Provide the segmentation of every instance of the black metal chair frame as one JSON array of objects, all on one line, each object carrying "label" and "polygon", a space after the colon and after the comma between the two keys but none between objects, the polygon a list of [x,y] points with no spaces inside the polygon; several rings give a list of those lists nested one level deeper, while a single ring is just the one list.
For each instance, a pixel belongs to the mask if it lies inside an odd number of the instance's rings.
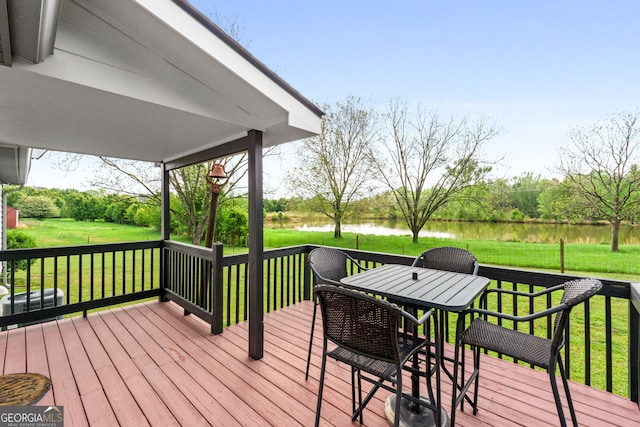
[{"label": "black metal chair frame", "polygon": [[417,266],[434,269],[470,274],[477,275],[479,267],[478,261],[474,255],[467,250],[456,247],[444,246],[430,249],[424,252],[413,261],[412,266]]},{"label": "black metal chair frame", "polygon": [[[433,411],[435,416],[436,406],[431,383],[430,367],[431,361],[425,360],[425,373],[416,372],[413,367],[405,366],[407,362],[414,359],[430,342],[415,335],[402,332],[401,328],[410,325],[423,325],[433,314],[435,310],[429,310],[419,319],[394,304],[358,291],[327,285],[317,285],[314,290],[322,311],[323,331],[323,348],[315,426],[319,426],[327,356],[351,366],[352,404],[352,421],[358,419],[363,424],[363,410],[379,388],[396,393],[394,427],[399,425],[402,398],[427,407]],[[413,375],[422,375],[426,377],[430,400],[428,403],[402,391],[402,369],[411,371]],[[362,380],[372,383],[373,387],[363,400],[362,396]],[[358,403],[356,407],[356,373],[357,375]],[[337,346],[331,350],[328,347],[329,341]],[[383,382],[389,381],[395,388]]]},{"label": "black metal chair frame", "polygon": [[[351,267],[358,272],[368,270],[353,258],[344,252],[337,249],[326,247],[319,247],[312,250],[308,255],[308,262],[314,277],[315,285],[322,284],[340,286],[340,279],[348,275],[347,262],[351,262]],[[314,306],[311,327],[309,342],[307,362],[305,374],[305,380],[308,379],[313,343],[314,332],[315,328],[318,302],[314,295]]]},{"label": "black metal chair frame", "polygon": [[[460,315],[457,326],[454,371],[454,390],[450,418],[452,427],[455,423],[455,412],[458,405],[463,405],[465,399],[473,407],[473,415],[477,414],[478,384],[480,357],[480,349],[485,349],[523,361],[547,370],[561,426],[567,426],[557,383],[555,371],[557,365],[559,369],[573,426],[578,426],[565,370],[560,352],[565,342],[565,333],[572,308],[598,293],[602,287],[602,283],[596,279],[586,278],[569,281],[538,292],[530,293],[504,289],[488,289],[481,298],[480,308],[470,308]],[[559,304],[550,308],[524,316],[516,316],[487,310],[487,298],[490,294],[499,293],[533,298],[544,297],[553,292],[561,290],[565,291]],[[554,332],[552,338],[545,338],[503,327],[486,320],[490,317],[508,320],[515,322],[526,322],[555,314]],[[458,384],[458,361],[461,353],[464,361],[466,344],[473,349],[474,371],[465,383],[464,364],[461,364],[461,380]],[[468,328],[464,330],[464,323],[467,315],[480,316],[473,319]],[[474,389],[473,401],[466,394],[473,383]]]}]

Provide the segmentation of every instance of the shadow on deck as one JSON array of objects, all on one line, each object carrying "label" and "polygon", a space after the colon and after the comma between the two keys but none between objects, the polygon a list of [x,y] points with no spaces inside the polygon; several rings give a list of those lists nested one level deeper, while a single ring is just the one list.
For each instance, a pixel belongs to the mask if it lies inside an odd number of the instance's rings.
[{"label": "shadow on deck", "polygon": [[[0,334],[0,367],[3,373],[36,372],[50,376],[53,388],[37,405],[64,405],[66,426],[92,425],[217,426],[248,425],[312,426],[314,422],[322,338],[317,333],[309,382],[304,380],[308,336],[313,304],[305,302],[265,315],[265,353],[263,359],[256,361],[247,356],[247,322],[226,328],[222,335],[210,335],[209,326],[193,316],[184,316],[182,309],[172,303],[149,302],[64,320],[7,331]],[[473,416],[468,409],[457,414],[457,426],[557,425],[558,421],[547,374],[485,356],[482,367],[478,416]],[[579,384],[571,383],[580,426],[640,426],[640,412],[634,403],[626,399]],[[350,421],[350,370],[334,361],[329,361],[322,412],[324,425],[345,426],[359,425]],[[384,391],[380,391],[364,413],[365,426],[385,426],[383,407]],[[444,386],[445,402],[449,402],[450,382]]]}]

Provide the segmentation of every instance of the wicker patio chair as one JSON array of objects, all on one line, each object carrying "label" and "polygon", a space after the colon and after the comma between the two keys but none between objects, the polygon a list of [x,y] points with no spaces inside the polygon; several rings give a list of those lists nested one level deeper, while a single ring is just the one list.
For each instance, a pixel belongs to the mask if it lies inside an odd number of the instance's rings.
[{"label": "wicker patio chair", "polygon": [[[412,266],[448,271],[467,274],[477,275],[479,267],[478,261],[474,255],[463,248],[444,246],[430,249],[424,252],[413,261]],[[443,363],[442,367],[444,372],[448,374],[450,378],[453,376]],[[453,362],[453,358],[446,356],[442,356],[443,361]],[[448,323],[448,314],[441,319],[443,325]],[[430,325],[427,329],[429,331]]]},{"label": "wicker patio chair", "polygon": [[[368,270],[347,254],[337,249],[325,247],[320,247],[312,250],[308,256],[308,262],[313,273],[315,281],[315,285],[322,284],[340,286],[340,280],[349,274],[347,266],[349,266],[349,270],[358,272]],[[305,380],[308,379],[314,332],[316,320],[317,308],[317,300],[314,296],[315,301],[309,341],[308,355],[305,376]]]},{"label": "wicker patio chair", "polygon": [[476,257],[468,251],[457,247],[437,247],[424,252],[414,260],[412,266],[417,266],[434,269],[477,275],[479,266]]},{"label": "wicker patio chair", "polygon": [[[425,361],[425,372],[430,399],[428,404],[402,391],[402,369],[407,361],[414,361],[412,356],[429,344],[428,340],[401,331],[402,323],[421,325],[434,313],[431,309],[419,319],[404,311],[394,304],[354,290],[328,285],[319,285],[314,289],[322,311],[323,331],[323,350],[315,426],[319,424],[327,356],[351,366],[352,378],[352,421],[358,419],[363,422],[362,411],[379,388],[395,392],[395,410],[394,425],[399,426],[401,401],[403,397],[428,407],[436,413],[430,377],[426,372],[429,368],[430,360]],[[373,387],[363,401],[362,397],[362,380],[372,383]],[[356,373],[358,389],[358,402],[356,408]],[[332,350],[328,349],[328,342],[337,345]],[[385,383],[390,382],[395,388]]]},{"label": "wicker patio chair", "polygon": [[[501,293],[532,298],[542,297],[547,298],[549,293],[563,289],[563,295],[558,305],[539,312],[524,316],[515,316],[478,308],[473,308],[466,311],[459,318],[458,332],[463,329],[466,315],[481,315],[474,319],[466,330],[457,334],[455,356],[457,362],[460,351],[464,359],[465,344],[472,347],[474,354],[474,371],[466,383],[464,376],[464,364],[461,372],[460,392],[454,387],[451,415],[451,426],[455,421],[455,411],[458,404],[466,400],[472,405],[474,416],[477,412],[478,383],[480,356],[480,349],[485,349],[499,353],[544,369],[548,371],[561,426],[567,426],[558,389],[555,372],[557,363],[562,380],[573,426],[578,426],[575,412],[568,385],[567,378],[560,352],[565,343],[565,332],[570,313],[573,307],[599,292],[603,284],[596,279],[586,278],[571,281],[534,293],[521,292],[505,289],[490,289],[483,296],[484,300],[490,293]],[[555,314],[553,337],[549,339],[503,327],[485,320],[489,317],[505,319],[515,322],[526,322],[551,315]],[[473,382],[474,384],[473,402],[465,395]],[[454,383],[457,384],[458,364],[454,363]]]}]

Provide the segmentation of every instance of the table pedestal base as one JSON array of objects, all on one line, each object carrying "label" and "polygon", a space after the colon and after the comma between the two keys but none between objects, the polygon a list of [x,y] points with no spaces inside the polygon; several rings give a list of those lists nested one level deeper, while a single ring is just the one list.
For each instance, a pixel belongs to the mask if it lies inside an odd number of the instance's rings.
[{"label": "table pedestal base", "polygon": [[[413,412],[409,406],[412,402],[404,398],[401,403],[399,427],[425,426],[436,427],[434,415],[433,411],[425,407],[420,407],[418,412]],[[396,395],[392,394],[387,399],[384,406],[385,418],[390,425],[393,425],[395,417],[395,407]],[[443,407],[441,410],[441,427],[445,427],[449,426],[449,418],[446,411]],[[429,402],[431,400],[426,396],[421,396],[422,400]]]}]

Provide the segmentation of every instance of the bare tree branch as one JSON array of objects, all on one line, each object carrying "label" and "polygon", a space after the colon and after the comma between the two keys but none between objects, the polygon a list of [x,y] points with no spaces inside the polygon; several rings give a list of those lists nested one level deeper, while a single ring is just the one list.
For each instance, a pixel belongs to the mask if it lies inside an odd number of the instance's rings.
[{"label": "bare tree branch", "polygon": [[390,155],[391,161],[382,156],[375,157],[379,176],[384,184],[391,190],[402,215],[408,227],[412,232],[414,242],[418,241],[419,232],[437,209],[452,200],[466,188],[482,179],[492,168],[482,165],[481,150],[484,144],[497,135],[497,128],[482,117],[472,121],[466,117],[460,120],[452,118],[444,121],[435,111],[426,111],[419,105],[414,116],[410,117],[407,105],[397,100],[390,102],[388,112],[384,115],[388,130],[382,143]]},{"label": "bare tree branch", "polygon": [[334,106],[323,106],[328,115],[324,117],[321,134],[303,141],[299,147],[297,154],[302,166],[295,168],[288,178],[292,191],[302,197],[314,197],[315,209],[332,219],[335,225],[334,236],[341,237],[341,222],[351,202],[365,193],[366,185],[370,181],[373,164],[371,152],[372,146],[377,137],[374,110],[363,105],[361,98],[349,97],[343,102],[339,102]]}]

